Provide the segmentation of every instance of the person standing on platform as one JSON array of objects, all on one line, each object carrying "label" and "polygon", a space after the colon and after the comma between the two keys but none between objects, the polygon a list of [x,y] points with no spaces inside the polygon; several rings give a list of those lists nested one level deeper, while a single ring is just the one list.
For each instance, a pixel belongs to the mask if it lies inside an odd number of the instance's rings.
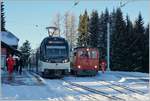
[{"label": "person standing on platform", "polygon": [[22,70],[24,63],[23,65],[23,61],[22,56],[19,61],[20,69],[19,67],[19,72],[20,76],[22,74]]},{"label": "person standing on platform", "polygon": [[102,60],[100,64],[102,71],[102,73],[104,73],[106,69],[106,61],[104,60]]},{"label": "person standing on platform", "polygon": [[14,66],[15,63],[13,58],[11,54],[9,54],[9,57],[7,59],[7,63],[9,75],[11,77],[13,72]]},{"label": "person standing on platform", "polygon": [[15,61],[15,71],[18,72],[19,62],[18,58],[16,58]]}]

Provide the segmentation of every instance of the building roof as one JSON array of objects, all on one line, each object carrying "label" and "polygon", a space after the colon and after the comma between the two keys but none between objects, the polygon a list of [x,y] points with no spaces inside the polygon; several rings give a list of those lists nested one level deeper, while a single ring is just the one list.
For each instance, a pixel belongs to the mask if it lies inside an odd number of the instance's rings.
[{"label": "building roof", "polygon": [[13,34],[12,33],[7,31],[6,33],[6,31],[2,31],[1,33],[0,31],[1,37],[1,41],[7,44],[7,45],[14,46],[18,46],[19,38],[18,38]]}]

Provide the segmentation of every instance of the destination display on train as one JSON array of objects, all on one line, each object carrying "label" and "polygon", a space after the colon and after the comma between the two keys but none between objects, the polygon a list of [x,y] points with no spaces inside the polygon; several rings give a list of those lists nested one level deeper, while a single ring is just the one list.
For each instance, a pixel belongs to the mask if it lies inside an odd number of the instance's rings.
[{"label": "destination display on train", "polygon": [[65,43],[61,41],[48,41],[49,44],[55,43],[56,44]]},{"label": "destination display on train", "polygon": [[51,49],[66,49],[66,47],[64,46],[46,46],[46,48]]}]

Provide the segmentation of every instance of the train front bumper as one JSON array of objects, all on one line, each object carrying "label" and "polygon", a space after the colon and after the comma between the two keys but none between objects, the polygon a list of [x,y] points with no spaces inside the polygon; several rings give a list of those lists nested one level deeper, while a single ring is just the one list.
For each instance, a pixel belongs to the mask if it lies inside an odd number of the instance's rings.
[{"label": "train front bumper", "polygon": [[84,76],[89,76],[87,75],[91,76],[89,75],[95,75],[99,72],[96,70],[79,70],[75,73],[77,73],[77,75]]},{"label": "train front bumper", "polygon": [[44,72],[45,69],[54,70],[68,70],[70,73],[70,62],[62,63],[51,63],[40,61],[39,64],[39,66],[42,72]]}]

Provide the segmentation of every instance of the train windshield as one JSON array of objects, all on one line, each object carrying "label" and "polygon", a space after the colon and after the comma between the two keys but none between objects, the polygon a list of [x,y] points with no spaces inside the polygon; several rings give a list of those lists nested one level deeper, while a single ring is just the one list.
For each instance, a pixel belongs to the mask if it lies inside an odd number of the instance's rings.
[{"label": "train windshield", "polygon": [[79,51],[79,57],[82,58],[97,58],[97,52],[93,50],[94,51],[88,51],[82,50],[84,51]]},{"label": "train windshield", "polygon": [[59,57],[57,58],[62,57],[66,57],[67,55],[67,50],[65,46],[46,46],[46,54],[48,58],[53,58],[54,57],[56,58]]}]

